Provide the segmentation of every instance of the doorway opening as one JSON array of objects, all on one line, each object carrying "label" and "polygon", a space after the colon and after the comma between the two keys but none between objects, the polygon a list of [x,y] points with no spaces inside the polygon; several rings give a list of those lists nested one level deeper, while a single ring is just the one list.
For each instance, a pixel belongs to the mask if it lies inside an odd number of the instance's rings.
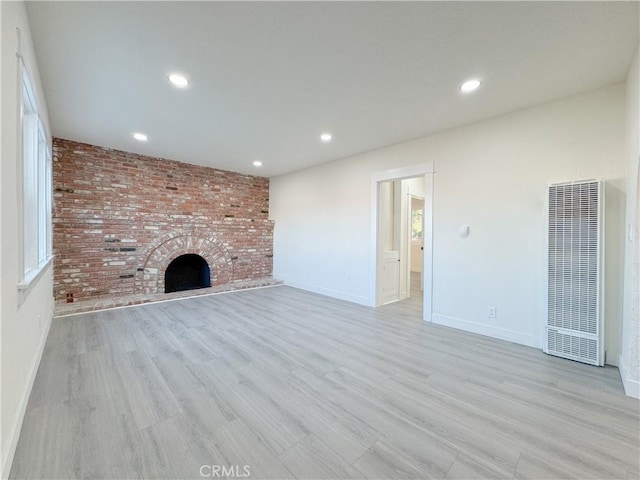
[{"label": "doorway opening", "polygon": [[424,204],[425,206],[424,196],[420,196],[409,193],[409,203],[410,207],[409,214],[409,245],[408,249],[409,255],[409,288],[410,296],[418,295],[423,289],[423,276],[422,276],[424,264],[424,241],[423,237],[424,229]]},{"label": "doorway opening", "polygon": [[430,321],[432,308],[432,219],[433,163],[376,173],[372,175],[373,186],[372,191],[372,237],[375,247],[372,256],[372,268],[374,272],[371,289],[372,305],[376,307],[416,297],[422,305],[423,319]]}]

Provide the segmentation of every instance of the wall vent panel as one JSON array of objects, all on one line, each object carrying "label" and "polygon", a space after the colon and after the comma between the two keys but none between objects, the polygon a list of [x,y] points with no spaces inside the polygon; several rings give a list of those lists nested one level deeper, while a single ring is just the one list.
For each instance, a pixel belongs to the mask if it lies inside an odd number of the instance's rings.
[{"label": "wall vent panel", "polygon": [[551,354],[595,365],[604,365],[602,314],[603,230],[603,182],[594,180],[550,185],[548,190],[547,287],[547,330],[544,352]]}]

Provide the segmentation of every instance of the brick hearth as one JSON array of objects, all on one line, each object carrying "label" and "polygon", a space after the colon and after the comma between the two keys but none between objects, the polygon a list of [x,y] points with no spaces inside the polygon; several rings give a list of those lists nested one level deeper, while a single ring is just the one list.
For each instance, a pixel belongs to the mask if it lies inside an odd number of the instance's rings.
[{"label": "brick hearth", "polygon": [[116,297],[106,297],[104,298],[96,297],[72,303],[56,303],[55,316],[62,316],[94,311],[142,304],[198,296],[209,295],[247,289],[275,286],[283,284],[283,282],[269,277],[260,279],[243,281],[231,284],[199,289],[176,292],[166,294],[162,293],[152,294],[140,294]]}]

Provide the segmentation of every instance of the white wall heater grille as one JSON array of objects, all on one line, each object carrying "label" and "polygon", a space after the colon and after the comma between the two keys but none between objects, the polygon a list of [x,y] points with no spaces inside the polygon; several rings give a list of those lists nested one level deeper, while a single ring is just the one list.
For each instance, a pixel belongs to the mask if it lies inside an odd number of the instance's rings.
[{"label": "white wall heater grille", "polygon": [[604,199],[602,181],[590,180],[585,181],[551,185],[548,189],[548,242],[547,315],[546,338],[544,351],[549,354],[599,366],[604,365],[603,318],[602,309],[603,289],[602,285],[603,253]]}]

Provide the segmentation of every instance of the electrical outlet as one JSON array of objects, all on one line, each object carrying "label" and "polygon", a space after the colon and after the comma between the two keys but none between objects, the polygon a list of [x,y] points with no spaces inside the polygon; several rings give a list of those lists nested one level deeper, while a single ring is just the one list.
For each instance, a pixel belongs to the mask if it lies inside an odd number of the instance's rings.
[{"label": "electrical outlet", "polygon": [[489,305],[487,309],[487,312],[488,318],[496,318],[497,316],[497,309],[495,305]]}]

